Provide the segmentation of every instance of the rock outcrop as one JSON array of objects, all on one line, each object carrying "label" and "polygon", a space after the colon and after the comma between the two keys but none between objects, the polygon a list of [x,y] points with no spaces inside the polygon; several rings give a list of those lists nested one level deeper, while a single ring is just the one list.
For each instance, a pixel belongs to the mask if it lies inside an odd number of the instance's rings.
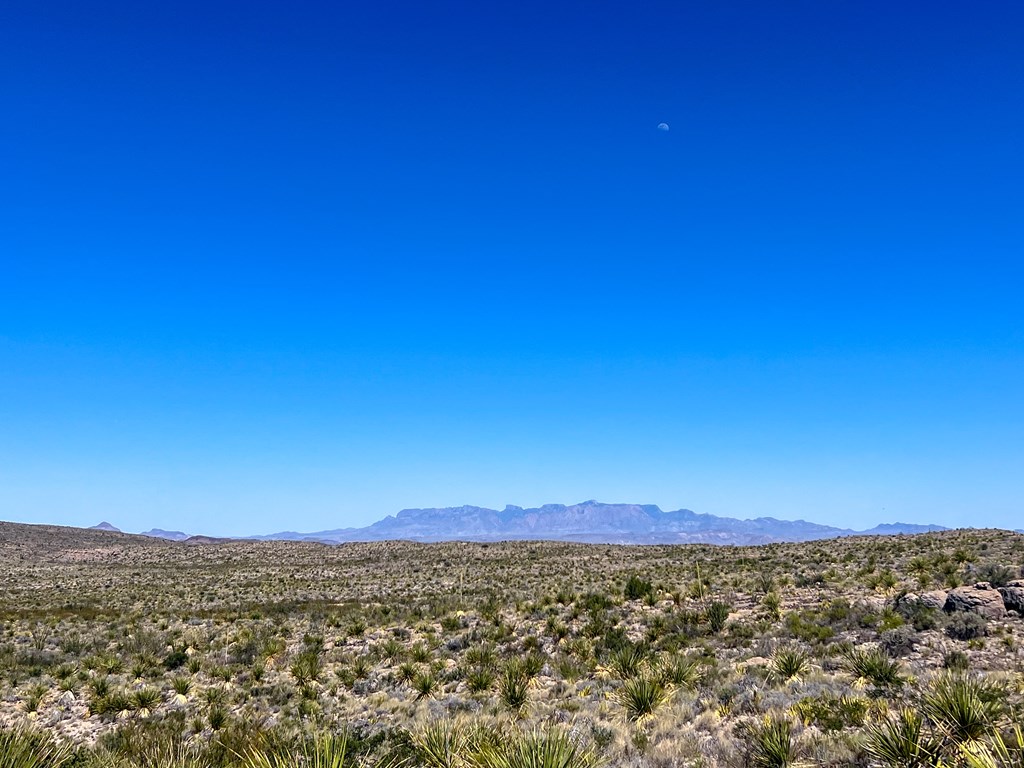
[{"label": "rock outcrop", "polygon": [[1019,614],[1024,615],[1024,580],[1016,580],[1010,582],[1004,587],[998,589],[1006,609],[1015,611]]},{"label": "rock outcrop", "polygon": [[969,612],[978,614],[989,619],[1002,619],[1007,613],[1001,593],[987,582],[980,582],[972,586],[966,586],[953,589],[947,594],[944,606],[944,610],[948,612]]},{"label": "rock outcrop", "polygon": [[944,590],[933,590],[920,593],[908,593],[898,598],[896,602],[897,607],[905,606],[915,608],[935,609],[940,610],[944,608],[947,600],[947,592]]}]

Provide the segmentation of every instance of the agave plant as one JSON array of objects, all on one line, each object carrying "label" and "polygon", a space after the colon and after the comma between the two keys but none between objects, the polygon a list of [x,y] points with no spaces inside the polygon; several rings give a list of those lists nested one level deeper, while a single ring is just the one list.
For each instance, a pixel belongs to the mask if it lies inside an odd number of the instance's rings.
[{"label": "agave plant", "polygon": [[466,765],[469,754],[475,747],[474,731],[459,722],[444,718],[431,723],[411,735],[414,762],[426,768],[461,768]]}]

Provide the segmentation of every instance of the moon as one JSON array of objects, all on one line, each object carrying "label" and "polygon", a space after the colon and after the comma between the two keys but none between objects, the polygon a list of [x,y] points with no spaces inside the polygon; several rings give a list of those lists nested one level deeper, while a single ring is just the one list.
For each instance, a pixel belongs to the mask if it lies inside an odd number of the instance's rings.
[{"label": "moon", "polygon": [[670,130],[670,126],[666,123],[662,122],[658,124],[657,129],[660,131],[664,131],[666,132]]}]

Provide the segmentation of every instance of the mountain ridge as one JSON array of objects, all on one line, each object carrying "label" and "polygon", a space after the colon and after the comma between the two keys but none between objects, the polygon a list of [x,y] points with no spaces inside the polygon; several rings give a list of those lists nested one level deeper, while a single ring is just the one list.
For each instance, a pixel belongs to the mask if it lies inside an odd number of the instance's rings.
[{"label": "mountain ridge", "polygon": [[317,541],[332,543],[402,539],[427,542],[455,540],[478,541],[538,539],[617,544],[628,543],[702,543],[739,545],[802,541],[857,535],[886,535],[944,530],[942,526],[899,523],[884,523],[863,531],[819,524],[801,520],[782,520],[771,517],[740,519],[693,512],[687,509],[664,511],[652,504],[604,503],[592,499],[574,505],[546,504],[532,509],[507,504],[503,511],[470,505],[436,508],[408,508],[363,527],[340,528],[306,533],[284,531],[247,539]]}]

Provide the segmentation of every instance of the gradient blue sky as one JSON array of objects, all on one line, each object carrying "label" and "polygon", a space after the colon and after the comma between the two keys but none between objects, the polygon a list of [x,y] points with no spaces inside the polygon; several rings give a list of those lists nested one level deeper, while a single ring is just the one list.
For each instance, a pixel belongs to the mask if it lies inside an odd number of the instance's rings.
[{"label": "gradient blue sky", "polygon": [[86,525],[105,519],[129,531],[159,526],[221,535],[365,524],[407,506],[537,504],[599,498],[743,517],[767,515],[859,527],[890,520],[1017,527],[1024,525],[1024,5],[1018,2],[518,3],[13,2],[0,12],[0,519]]}]

